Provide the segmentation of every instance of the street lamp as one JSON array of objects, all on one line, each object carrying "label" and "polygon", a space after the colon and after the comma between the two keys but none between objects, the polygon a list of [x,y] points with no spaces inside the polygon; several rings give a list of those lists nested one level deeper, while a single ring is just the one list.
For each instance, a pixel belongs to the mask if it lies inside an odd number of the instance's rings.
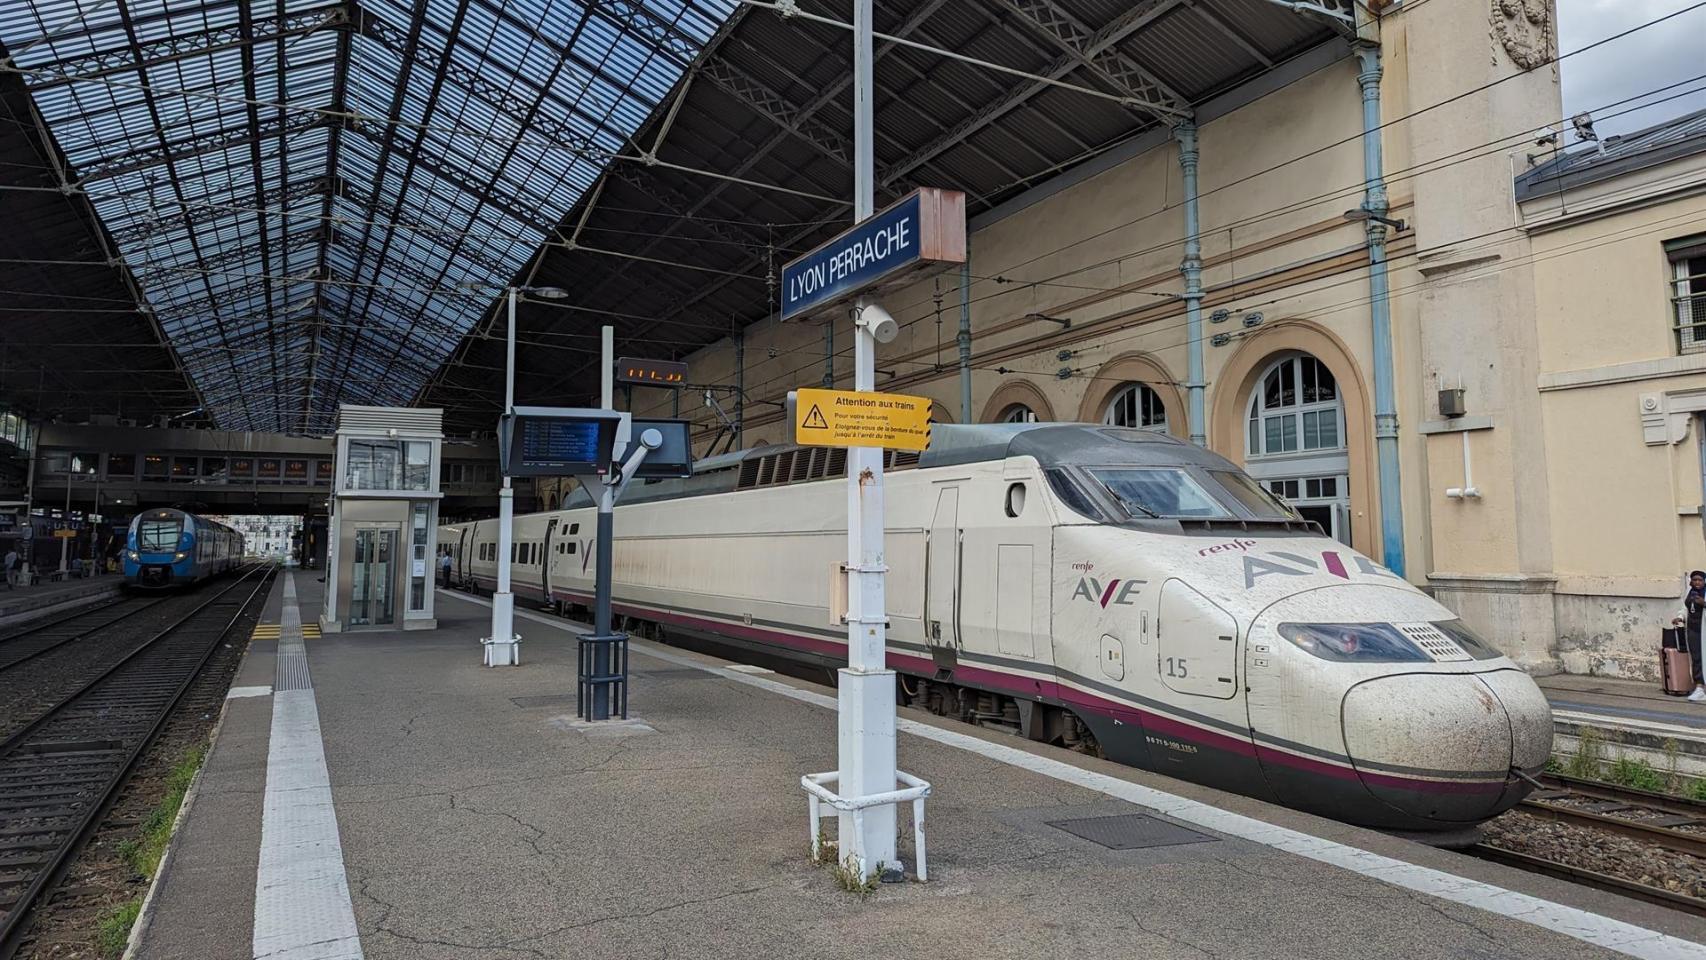
[{"label": "street lamp", "polygon": [[1342,215],[1347,221],[1358,222],[1364,222],[1371,221],[1383,224],[1397,232],[1405,231],[1407,224],[1403,219],[1393,219],[1377,215],[1363,207],[1353,210],[1345,211]]},{"label": "street lamp", "polygon": [[[500,522],[498,552],[498,583],[492,598],[492,634],[487,646],[487,666],[509,666],[518,664],[518,654],[514,642],[514,599],[511,590],[511,557],[513,546],[513,499],[512,480],[505,470],[500,493]],[[516,364],[515,358],[517,325],[516,310],[520,294],[526,293],[550,300],[562,300],[568,298],[568,292],[561,288],[549,286],[510,286],[507,290],[508,311],[507,315],[504,416],[513,414]]]}]

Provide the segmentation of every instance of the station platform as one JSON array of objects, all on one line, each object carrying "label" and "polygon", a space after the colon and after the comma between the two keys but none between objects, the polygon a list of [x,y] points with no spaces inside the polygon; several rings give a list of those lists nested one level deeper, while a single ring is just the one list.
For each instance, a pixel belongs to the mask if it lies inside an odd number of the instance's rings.
[{"label": "station platform", "polygon": [[1665,695],[1656,681],[1638,681],[1599,677],[1561,674],[1536,679],[1553,707],[1555,730],[1554,753],[1566,759],[1581,749],[1595,751],[1607,762],[1625,756],[1646,761],[1659,771],[1706,778],[1706,702],[1690,702],[1686,698]]},{"label": "station platform", "polygon": [[70,609],[97,599],[116,595],[122,590],[123,578],[116,574],[101,574],[83,578],[43,581],[33,585],[7,589],[4,580],[0,578],[0,627],[16,624],[35,618]]},{"label": "station platform", "polygon": [[[346,632],[303,641],[301,626],[317,613],[322,588],[310,570],[281,575],[264,622],[280,624],[248,649],[211,751],[127,954],[142,960],[251,957],[278,960],[549,958],[956,957],[1195,958],[1706,958],[1706,920],[904,709],[900,712],[900,766],[935,785],[927,810],[929,881],[884,885],[864,895],[839,888],[827,867],[810,864],[803,774],[835,768],[834,691],[748,666],[638,641],[632,644],[631,722],[585,726],[574,721],[575,624],[518,609],[522,666],[483,669],[477,641],[490,623],[485,601],[439,591],[437,631]],[[910,830],[903,830],[902,857],[912,866]]]}]

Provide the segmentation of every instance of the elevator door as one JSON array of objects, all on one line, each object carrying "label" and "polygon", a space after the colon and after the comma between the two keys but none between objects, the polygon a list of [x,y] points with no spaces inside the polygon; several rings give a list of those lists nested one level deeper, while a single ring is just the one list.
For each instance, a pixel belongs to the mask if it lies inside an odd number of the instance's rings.
[{"label": "elevator door", "polygon": [[395,562],[398,534],[397,528],[357,529],[355,540],[355,554],[352,566],[351,598],[348,621],[351,626],[391,624],[395,622]]}]

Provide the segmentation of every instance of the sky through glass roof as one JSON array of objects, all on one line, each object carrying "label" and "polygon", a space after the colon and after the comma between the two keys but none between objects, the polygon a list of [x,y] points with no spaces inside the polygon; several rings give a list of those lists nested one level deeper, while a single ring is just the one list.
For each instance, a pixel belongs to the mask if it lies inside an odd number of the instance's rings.
[{"label": "sky through glass roof", "polygon": [[203,397],[208,412],[225,428],[315,433],[328,431],[338,402],[406,405],[600,174],[665,98],[687,67],[682,38],[702,49],[734,8],[736,0],[642,0],[650,20],[672,25],[675,42],[663,49],[624,23],[624,4],[539,0],[366,0],[358,4],[299,0],[187,4],[173,0],[37,0],[0,6],[0,33],[47,123]]}]

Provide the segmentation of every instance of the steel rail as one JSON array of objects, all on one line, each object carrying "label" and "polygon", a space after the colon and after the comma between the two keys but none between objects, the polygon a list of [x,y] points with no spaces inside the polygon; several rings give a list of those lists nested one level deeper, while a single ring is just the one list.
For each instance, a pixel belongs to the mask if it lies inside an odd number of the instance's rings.
[{"label": "steel rail", "polygon": [[1519,803],[1519,809],[1524,813],[1553,821],[1572,824],[1608,832],[1675,851],[1706,859],[1706,833],[1688,833],[1665,826],[1660,826],[1592,811],[1557,805],[1546,800],[1530,797]]},{"label": "steel rail", "polygon": [[1478,858],[1616,893],[1635,899],[1668,907],[1699,916],[1706,916],[1706,900],[1578,867],[1550,859],[1512,851],[1486,843],[1482,843],[1466,849],[1468,853]]},{"label": "steel rail", "polygon": [[[0,640],[0,672],[13,668],[73,641],[81,639],[163,602],[164,597],[151,598],[130,598],[90,609]],[[133,608],[122,612],[117,616],[93,624],[63,637],[41,636],[30,636],[68,623],[73,620],[111,609],[124,603],[135,603]],[[31,639],[37,643],[46,640],[45,644],[29,649]]]},{"label": "steel rail", "polygon": [[90,614],[122,602],[125,598],[121,596],[108,596],[104,601],[67,612],[57,618],[45,619],[41,622],[26,622],[22,629],[0,636],[0,645]]},{"label": "steel rail", "polygon": [[[0,923],[0,960],[9,960],[17,953],[43,894],[57,884],[80,851],[225,636],[272,581],[273,566],[264,563],[248,570],[235,582],[164,629],[0,745],[0,814],[24,814],[14,822],[39,824],[0,829],[0,851],[8,862],[0,867],[0,884],[23,888],[10,902]],[[237,602],[229,618],[183,653],[175,653],[164,642],[257,575],[252,589]],[[135,721],[135,706],[123,710],[127,690],[116,690],[117,696],[103,699],[102,683],[129,679],[138,689],[127,692],[130,701],[153,699],[159,702],[145,730],[126,739],[126,725]],[[118,675],[125,666],[145,664],[140,658],[159,651],[168,668],[164,682],[177,681],[169,691],[161,691],[161,677],[126,678]],[[64,720],[72,733],[86,739],[31,743],[30,739],[54,720]],[[91,702],[93,730],[80,729],[72,708],[85,698]],[[31,877],[27,884],[4,881],[8,870]],[[41,825],[54,820],[67,821],[59,826]],[[95,740],[89,733],[104,733],[109,736]]]}]

